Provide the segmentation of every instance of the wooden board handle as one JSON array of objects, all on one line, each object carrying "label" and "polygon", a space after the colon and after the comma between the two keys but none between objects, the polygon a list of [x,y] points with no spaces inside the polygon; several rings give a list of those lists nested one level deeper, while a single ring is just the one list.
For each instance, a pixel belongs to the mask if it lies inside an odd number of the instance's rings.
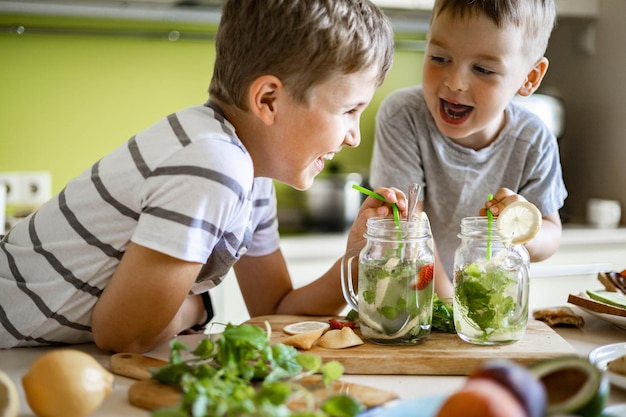
[{"label": "wooden board handle", "polygon": [[[324,385],[319,374],[303,378],[299,383],[311,393],[317,401],[322,401],[333,395],[341,393],[349,394],[360,400],[366,408],[376,407],[398,398],[395,393],[380,389],[342,381],[335,381],[329,388]],[[152,379],[136,381],[129,389],[129,402],[135,406],[147,410],[153,410],[164,407],[177,405],[181,397],[181,392],[178,388],[162,384]],[[301,397],[297,397],[288,402],[288,408],[294,411],[303,410],[308,403]]]},{"label": "wooden board handle", "polygon": [[151,378],[150,368],[154,368],[168,364],[168,362],[162,360],[133,353],[118,353],[111,356],[109,366],[110,371],[115,374],[139,380],[146,380]]},{"label": "wooden board handle", "polygon": [[129,401],[134,406],[147,410],[154,410],[160,408],[177,405],[181,398],[181,392],[178,388],[160,383],[153,379],[144,379],[136,382],[129,387],[128,395]]}]

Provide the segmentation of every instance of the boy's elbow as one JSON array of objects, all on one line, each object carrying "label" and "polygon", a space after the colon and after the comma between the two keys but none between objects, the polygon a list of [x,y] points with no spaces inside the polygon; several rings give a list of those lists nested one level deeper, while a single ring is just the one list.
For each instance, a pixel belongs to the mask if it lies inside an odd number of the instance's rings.
[{"label": "boy's elbow", "polygon": [[99,349],[110,352],[119,353],[144,353],[155,347],[154,343],[150,343],[136,339],[130,339],[126,340],[96,337],[94,333],[94,342]]},{"label": "boy's elbow", "polygon": [[133,334],[124,334],[122,330],[108,329],[110,328],[100,329],[92,327],[94,342],[99,349],[106,351],[118,353],[144,353],[154,348],[159,343],[153,339]]},{"label": "boy's elbow", "polygon": [[561,241],[561,234],[560,229],[557,231],[551,231],[551,233],[543,235],[541,239],[536,242],[531,242],[527,247],[530,257],[530,262],[540,262],[546,260],[554,255],[560,247]]}]

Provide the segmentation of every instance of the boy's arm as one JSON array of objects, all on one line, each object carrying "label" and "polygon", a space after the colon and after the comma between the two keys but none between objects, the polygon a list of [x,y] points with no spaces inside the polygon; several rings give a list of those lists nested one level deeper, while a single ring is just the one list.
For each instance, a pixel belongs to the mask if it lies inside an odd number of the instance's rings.
[{"label": "boy's arm", "polygon": [[102,349],[119,352],[144,352],[169,339],[180,332],[200,322],[204,315],[204,308],[200,296],[188,294],[201,268],[201,264],[182,261],[131,242],[110,281],[105,288],[93,311],[92,328],[95,343]]},{"label": "boy's arm", "polygon": [[560,247],[562,228],[560,217],[558,212],[542,217],[542,225],[536,236],[530,241],[525,244],[525,246],[529,253],[531,262],[537,262],[545,260],[554,254]]},{"label": "boy's arm", "polygon": [[[454,294],[453,284],[451,278],[448,277],[437,250],[436,243],[433,238],[433,249],[435,260],[435,268],[434,270],[435,274],[434,278],[435,284],[435,293],[441,298],[447,299],[448,298],[452,298]],[[424,201],[419,201],[416,206],[414,211],[418,213],[423,211]]]},{"label": "boy's arm", "polygon": [[454,291],[453,284],[450,278],[448,277],[444,267],[439,257],[435,244],[434,250],[435,258],[435,279],[435,292],[439,297],[445,299],[454,297]]},{"label": "boy's arm", "polygon": [[281,250],[277,251],[271,254],[258,257],[244,256],[236,263],[234,267],[243,297],[251,317],[270,314],[321,315],[334,315],[339,313],[346,303],[343,299],[340,280],[340,259],[335,263],[328,272],[309,284],[294,290]]},{"label": "boy's arm", "polygon": [[[269,314],[336,315],[345,307],[346,303],[343,298],[340,279],[341,273],[341,259],[337,260],[326,273],[316,280],[305,286],[294,290],[282,252],[278,250],[271,254],[259,257],[243,256],[234,266],[241,292],[251,317]],[[369,196],[363,203],[349,232],[347,245],[348,253],[353,253],[362,249],[366,241],[364,237],[367,219],[374,216],[388,216],[392,214],[390,206]],[[382,195],[390,202],[397,202],[401,214],[406,217],[406,200],[404,194],[398,190],[389,188],[377,188],[376,192]]]}]

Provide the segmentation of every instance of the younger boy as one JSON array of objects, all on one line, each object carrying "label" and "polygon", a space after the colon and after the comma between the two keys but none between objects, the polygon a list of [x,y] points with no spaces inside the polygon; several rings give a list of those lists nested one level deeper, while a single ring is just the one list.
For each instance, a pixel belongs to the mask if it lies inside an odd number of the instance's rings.
[{"label": "younger boy", "polygon": [[[566,194],[561,172],[558,146],[555,138],[539,118],[511,102],[515,95],[528,96],[538,88],[548,68],[548,60],[543,56],[555,21],[554,0],[436,0],[434,7],[424,60],[422,85],[403,89],[389,96],[381,106],[377,119],[376,139],[371,166],[370,180],[373,185],[389,184],[405,190],[413,181],[423,185],[422,201],[418,205],[429,217],[437,249],[436,290],[440,296],[451,296],[454,252],[460,242],[457,236],[462,218],[485,214],[488,207],[495,216],[510,202],[526,199],[536,205],[543,214],[543,224],[537,236],[525,245],[532,261],[540,261],[552,255],[560,245],[561,225],[558,209],[562,207]],[[486,202],[488,194],[494,194],[493,200]]]},{"label": "younger boy", "polygon": [[[216,60],[208,104],[178,111],[136,135],[68,184],[59,194],[10,231],[0,242],[0,347],[95,342],[102,350],[143,352],[210,318],[207,290],[219,284],[233,265],[250,314],[337,314],[345,304],[341,294],[339,261],[316,282],[294,291],[279,245],[273,179],[306,190],[330,158],[343,147],[359,145],[359,117],[390,68],[393,51],[393,34],[388,20],[369,0],[226,0],[216,42]],[[389,207],[369,198],[363,205],[348,237],[347,248],[362,247],[366,218],[389,214]],[[390,201],[405,205],[401,193],[388,189],[376,190]]]}]

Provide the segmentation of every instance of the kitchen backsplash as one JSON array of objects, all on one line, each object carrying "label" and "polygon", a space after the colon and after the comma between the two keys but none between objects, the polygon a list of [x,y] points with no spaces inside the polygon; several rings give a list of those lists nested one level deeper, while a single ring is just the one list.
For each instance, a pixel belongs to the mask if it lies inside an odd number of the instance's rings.
[{"label": "kitchen backsplash", "polygon": [[[0,66],[0,127],[0,171],[50,171],[52,178],[52,193],[59,192],[68,180],[78,175],[101,157],[135,134],[171,112],[206,101],[214,57],[213,28],[188,27],[179,29],[196,35],[170,40],[168,26],[129,27],[127,22],[107,22],[6,15],[0,14],[0,26],[7,28],[23,27],[21,35],[11,31],[0,31],[0,46],[4,65]],[[362,142],[360,148],[343,150],[334,160],[346,172],[367,171],[373,142],[374,118],[379,102],[390,92],[401,87],[418,83],[421,77],[422,51],[398,47],[387,81],[380,88],[362,118]],[[293,199],[289,190],[279,186],[280,204],[289,204]],[[415,39],[423,39],[423,35],[414,35]]]}]

